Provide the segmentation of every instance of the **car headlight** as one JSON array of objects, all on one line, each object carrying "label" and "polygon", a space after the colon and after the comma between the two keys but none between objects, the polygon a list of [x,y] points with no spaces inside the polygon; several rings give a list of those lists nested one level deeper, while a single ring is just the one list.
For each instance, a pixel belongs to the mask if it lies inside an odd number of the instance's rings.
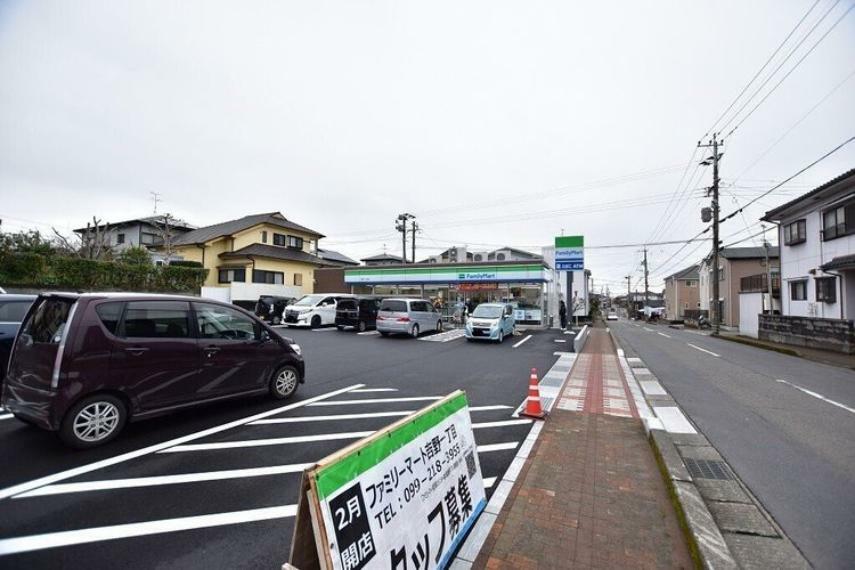
[{"label": "car headlight", "polygon": [[296,354],[301,355],[302,355],[302,350],[299,344],[290,344],[290,346],[294,351]]}]

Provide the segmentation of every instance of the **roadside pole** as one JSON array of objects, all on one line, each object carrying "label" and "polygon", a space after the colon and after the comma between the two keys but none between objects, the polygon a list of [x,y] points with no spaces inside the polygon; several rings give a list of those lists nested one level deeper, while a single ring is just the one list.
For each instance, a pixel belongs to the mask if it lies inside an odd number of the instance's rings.
[{"label": "roadside pole", "polygon": [[[645,247],[643,251],[644,255],[643,265],[644,267],[644,291],[645,293],[644,298],[645,310],[649,305],[649,296],[648,273],[648,269],[647,248]],[[646,311],[645,316],[647,317]]]},{"label": "roadside pole", "polygon": [[[717,138],[717,133],[713,133],[711,143],[697,145],[702,148],[713,148],[713,153],[710,159],[713,167],[713,183],[711,188],[712,196],[713,231],[713,252],[712,261],[713,265],[712,288],[713,301],[711,305],[712,321],[712,335],[719,335],[720,331],[721,315],[719,272],[720,254],[719,231],[719,163],[720,155],[718,151],[719,142]],[[711,164],[705,160],[702,164]]]}]

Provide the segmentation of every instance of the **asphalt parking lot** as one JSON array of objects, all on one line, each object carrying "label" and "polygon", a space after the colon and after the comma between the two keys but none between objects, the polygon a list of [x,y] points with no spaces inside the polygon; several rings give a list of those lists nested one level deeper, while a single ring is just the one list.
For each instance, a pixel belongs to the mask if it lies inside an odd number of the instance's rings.
[{"label": "asphalt parking lot", "polygon": [[326,329],[282,331],[302,345],[307,367],[307,380],[293,399],[281,402],[258,398],[199,408],[179,415],[131,424],[118,440],[102,448],[83,452],[65,449],[53,434],[33,428],[0,414],[0,447],[6,463],[0,475],[0,568],[80,568],[278,568],[287,558],[302,468],[454,390],[465,389],[469,398],[483,474],[488,485],[504,473],[530,428],[530,422],[512,415],[525,396],[531,367],[544,374],[557,359],[553,352],[571,350],[570,336],[538,331],[509,338],[502,344],[465,342],[457,330],[415,339]]}]

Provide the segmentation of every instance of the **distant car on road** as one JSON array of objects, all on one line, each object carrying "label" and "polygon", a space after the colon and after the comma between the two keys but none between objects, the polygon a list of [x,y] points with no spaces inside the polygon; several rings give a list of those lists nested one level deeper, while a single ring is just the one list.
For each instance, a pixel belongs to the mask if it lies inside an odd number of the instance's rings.
[{"label": "distant car on road", "polygon": [[41,294],[26,314],[13,346],[1,404],[19,419],[57,433],[66,444],[76,448],[96,447],[115,438],[128,422],[236,397],[267,393],[275,399],[289,398],[304,380],[305,369],[300,347],[282,336],[248,312],[228,304],[186,296],[122,294]]},{"label": "distant car on road", "polygon": [[285,308],[297,299],[293,297],[288,297],[268,295],[261,295],[255,306],[254,311],[255,315],[261,319],[274,325],[280,325],[284,317]]},{"label": "distant car on road", "polygon": [[618,314],[614,310],[610,310],[608,313],[606,318],[610,321],[615,320],[619,320]]},{"label": "distant car on road", "polygon": [[503,343],[505,336],[513,336],[515,329],[515,322],[513,306],[505,303],[483,303],[478,305],[468,319],[464,331],[467,341],[482,339],[487,340],[494,340],[499,343]]},{"label": "distant car on road", "polygon": [[19,327],[32,303],[36,299],[36,295],[10,295],[4,293],[0,299],[0,383],[1,385],[5,376],[9,357],[15,337]]},{"label": "distant car on road", "polygon": [[336,312],[337,299],[353,296],[349,295],[309,294],[302,297],[286,307],[284,322],[288,327],[306,327],[315,328],[335,324]]},{"label": "distant car on road", "polygon": [[440,314],[429,301],[421,299],[392,298],[394,299],[382,299],[377,317],[376,326],[381,335],[386,336],[393,334],[406,334],[416,338],[423,332],[436,331],[442,331],[442,319]]},{"label": "distant car on road", "polygon": [[363,332],[371,328],[375,328],[381,301],[380,297],[368,296],[358,296],[350,298],[342,298],[338,300],[336,308],[335,324],[338,330],[344,330],[345,327],[355,327],[359,332]]}]

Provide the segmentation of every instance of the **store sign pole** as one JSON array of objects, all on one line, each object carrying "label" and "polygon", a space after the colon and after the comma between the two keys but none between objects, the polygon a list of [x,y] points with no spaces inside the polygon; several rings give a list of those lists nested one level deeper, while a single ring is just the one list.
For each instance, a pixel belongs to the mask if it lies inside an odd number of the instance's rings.
[{"label": "store sign pole", "polygon": [[340,570],[382,569],[391,570],[447,568],[453,553],[486,504],[486,496],[465,392],[457,391],[432,405],[330,456],[304,474],[305,508],[301,505],[293,543],[307,544],[307,526],[301,515],[310,516],[317,556],[313,561],[292,549],[291,565]]},{"label": "store sign pole", "polygon": [[576,322],[578,327],[578,315],[576,314],[575,299],[572,292],[573,286],[573,271],[584,271],[584,236],[555,236],[555,270],[566,272],[566,284],[565,301],[570,314],[577,317]]}]

